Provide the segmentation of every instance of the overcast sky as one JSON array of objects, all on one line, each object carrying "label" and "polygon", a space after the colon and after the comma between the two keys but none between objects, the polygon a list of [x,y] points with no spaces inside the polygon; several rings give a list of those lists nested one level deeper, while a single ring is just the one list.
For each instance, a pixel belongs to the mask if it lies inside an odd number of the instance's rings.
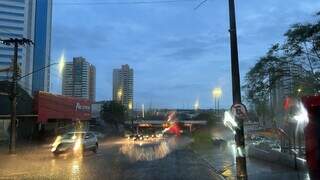
[{"label": "overcast sky", "polygon": [[[123,64],[129,64],[134,70],[134,102],[138,107],[143,103],[148,107],[191,108],[198,97],[202,108],[209,108],[213,106],[211,91],[214,87],[222,87],[223,95],[221,101],[222,107],[230,107],[232,100],[231,94],[230,57],[228,26],[229,25],[227,0],[209,0],[195,11],[194,9],[202,0],[187,1],[183,0],[171,3],[129,4],[106,4],[102,2],[132,2],[136,0],[54,0],[53,10],[52,39],[52,61],[57,61],[63,52],[69,61],[76,56],[82,56],[96,66],[97,74],[96,100],[112,99],[112,69],[118,68]],[[239,56],[241,79],[257,59],[264,54],[271,44],[284,41],[283,35],[291,24],[299,22],[305,22],[314,19],[315,12],[320,10],[320,0],[236,0]],[[51,76],[52,80],[51,91],[61,93],[61,78],[56,70],[52,70]],[[149,2],[154,0],[143,0]]]}]

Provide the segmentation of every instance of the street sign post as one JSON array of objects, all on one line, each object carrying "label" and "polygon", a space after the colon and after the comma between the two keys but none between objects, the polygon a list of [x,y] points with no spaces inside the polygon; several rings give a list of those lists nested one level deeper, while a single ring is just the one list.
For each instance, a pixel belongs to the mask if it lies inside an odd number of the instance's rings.
[{"label": "street sign post", "polygon": [[246,105],[244,105],[241,103],[237,104],[235,104],[231,106],[231,111],[234,116],[234,117],[242,119],[246,119],[247,117],[247,110],[245,106]]},{"label": "street sign post", "polygon": [[235,138],[237,151],[236,162],[237,175],[237,179],[247,179],[246,157],[244,152],[245,146],[245,140],[244,135],[243,122],[244,118],[242,118],[240,114],[243,114],[243,106],[236,105],[241,103],[241,92],[239,66],[238,55],[237,34],[236,25],[235,4],[234,0],[229,0],[229,19],[230,27],[229,31],[230,35],[231,60],[232,86],[233,104],[235,108],[235,112],[238,112],[240,116],[234,118],[238,126],[235,132]]}]

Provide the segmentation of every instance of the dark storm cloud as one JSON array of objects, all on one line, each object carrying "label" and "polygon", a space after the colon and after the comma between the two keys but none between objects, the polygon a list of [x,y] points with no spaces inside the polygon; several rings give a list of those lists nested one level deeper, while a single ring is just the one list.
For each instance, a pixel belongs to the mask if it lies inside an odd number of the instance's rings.
[{"label": "dark storm cloud", "polygon": [[182,47],[174,50],[174,52],[164,55],[163,58],[175,61],[183,61],[194,60],[200,58],[201,58],[201,56],[209,51],[211,49],[204,47]]},{"label": "dark storm cloud", "polygon": [[55,47],[60,49],[77,50],[81,49],[85,47],[89,50],[100,48],[104,48],[107,41],[107,34],[105,34],[105,27],[99,26],[90,27],[84,26],[78,27],[80,26],[73,26],[70,24],[57,24],[53,29],[53,42],[56,46]]},{"label": "dark storm cloud", "polygon": [[174,61],[187,61],[194,60],[192,61],[203,60],[204,55],[208,55],[213,56],[212,53],[219,53],[221,49],[225,48],[224,45],[228,43],[228,36],[214,36],[209,34],[204,34],[192,37],[188,36],[189,37],[174,38],[162,40],[162,43],[157,45],[152,48],[156,48],[164,52],[163,59]]},{"label": "dark storm cloud", "polygon": [[[147,104],[151,102],[154,106],[163,107],[181,107],[181,103],[187,103],[192,104],[198,96],[202,107],[212,107],[211,89],[216,86],[222,87],[224,91],[222,106],[229,107],[231,100],[230,56],[228,26],[228,18],[227,1],[209,1],[196,11],[192,9],[197,4],[191,3],[161,4],[154,5],[118,6],[54,6],[52,41],[52,58],[57,59],[60,55],[62,50],[65,50],[68,59],[74,56],[85,56],[91,63],[96,65],[97,71],[97,100],[111,99],[112,75],[112,69],[126,63],[133,67],[135,71],[134,100],[139,104],[143,103]],[[290,24],[311,20],[313,15],[320,7],[320,2],[313,0],[267,0],[263,1],[251,0],[240,0],[236,3],[239,50],[240,70],[242,79],[250,67],[254,64],[259,57],[264,55],[272,43],[283,42],[283,35],[288,28]],[[55,86],[52,91],[59,92],[60,86]]]}]

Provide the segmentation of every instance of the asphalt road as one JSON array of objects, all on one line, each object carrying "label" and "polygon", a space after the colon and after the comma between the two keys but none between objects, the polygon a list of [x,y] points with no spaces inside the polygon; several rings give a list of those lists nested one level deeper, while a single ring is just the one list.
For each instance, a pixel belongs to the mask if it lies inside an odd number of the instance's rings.
[{"label": "asphalt road", "polygon": [[37,147],[28,147],[20,149],[16,155],[0,154],[0,179],[91,179],[100,179],[131,180],[141,179],[145,180],[152,179],[152,180],[159,179],[181,179],[185,180],[192,179],[219,179],[210,167],[196,156],[192,151],[185,147],[190,141],[186,138],[171,138],[152,142],[143,144],[139,143],[133,143],[125,139],[114,139],[101,142],[97,155],[92,152],[87,152],[81,156],[65,155],[54,157],[50,152],[50,147],[45,145]]}]

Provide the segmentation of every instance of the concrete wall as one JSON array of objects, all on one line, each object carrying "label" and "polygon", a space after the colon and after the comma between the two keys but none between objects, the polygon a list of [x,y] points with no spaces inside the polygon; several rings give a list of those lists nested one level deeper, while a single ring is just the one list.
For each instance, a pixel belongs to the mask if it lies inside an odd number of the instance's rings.
[{"label": "concrete wall", "polygon": [[265,150],[254,147],[256,146],[250,145],[249,146],[247,152],[248,152],[248,156],[254,158],[261,160],[267,161],[273,163],[293,168],[296,168],[296,166],[298,170],[307,170],[307,165],[305,160],[301,158],[296,158],[294,157],[296,156],[285,153],[282,153],[277,151],[271,150]]}]

